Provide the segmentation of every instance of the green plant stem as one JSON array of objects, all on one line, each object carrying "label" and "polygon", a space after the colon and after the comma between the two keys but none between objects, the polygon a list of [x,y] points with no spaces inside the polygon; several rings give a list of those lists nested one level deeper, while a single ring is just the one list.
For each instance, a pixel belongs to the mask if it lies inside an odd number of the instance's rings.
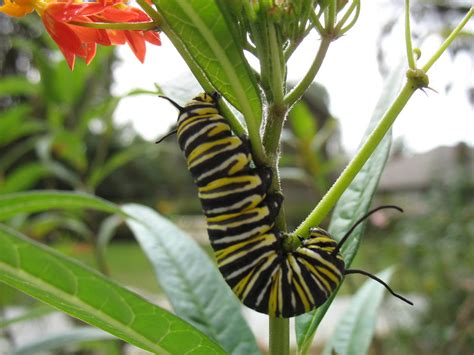
[{"label": "green plant stem", "polygon": [[311,25],[311,17],[314,13],[314,9],[310,2],[305,2],[304,9],[301,13],[299,25],[295,23],[292,30],[290,32],[291,34],[289,44],[284,51],[284,60],[287,62],[296,48],[300,45],[304,38],[310,33],[313,28]]},{"label": "green plant stem", "polygon": [[[346,21],[342,22],[341,27],[337,26],[336,28],[336,32],[338,36],[339,37],[343,35],[353,27],[359,18],[361,5],[360,6],[360,1],[356,0],[358,1],[353,2],[356,4],[355,11],[355,13],[352,19],[349,24],[343,27],[342,26],[345,22]],[[352,13],[353,9],[351,9]]]},{"label": "green plant stem", "polygon": [[453,41],[459,34],[463,28],[467,23],[474,15],[474,6],[472,6],[465,16],[454,30],[453,30],[440,47],[435,53],[427,62],[422,68],[423,71],[426,72],[430,69],[433,64],[438,60],[441,55],[449,46]]},{"label": "green plant stem", "polygon": [[[266,80],[269,84],[269,89],[271,94],[267,111],[267,116],[266,125],[264,131],[263,142],[269,165],[273,166],[275,175],[273,181],[279,181],[277,174],[276,168],[278,161],[278,152],[282,129],[287,112],[287,107],[284,102],[284,77],[286,69],[282,47],[278,37],[277,31],[273,23],[267,23],[267,37],[264,42],[267,46],[268,59],[263,61],[264,71],[268,77]],[[278,182],[272,191],[280,191]]]},{"label": "green plant stem", "polygon": [[[347,32],[356,22],[360,13],[360,1],[358,0],[357,1],[353,1],[350,6],[346,11],[344,15],[341,20],[337,23],[335,29],[335,33],[341,34],[340,33],[343,28],[344,28],[344,32]],[[354,18],[351,21],[346,27],[343,27],[354,11],[355,9],[356,11]]]},{"label": "green plant stem", "polygon": [[337,13],[337,1],[330,1],[329,4],[328,8],[326,9],[325,18],[325,28],[328,33],[333,33],[334,28],[336,23]]},{"label": "green plant stem", "polygon": [[[268,164],[272,169],[273,175],[272,184],[269,191],[279,193],[281,193],[281,187],[278,166],[279,151],[278,152],[283,124],[287,114],[287,107],[283,104],[279,104],[272,104],[268,109],[268,116],[263,141],[266,151],[268,160]],[[287,227],[284,208],[283,204],[276,219],[276,224],[279,229],[283,231],[287,231]]]},{"label": "green plant stem", "polygon": [[288,61],[291,57],[294,52],[301,43],[306,36],[311,32],[312,28],[313,27],[308,27],[301,35],[300,37],[295,40],[291,41],[290,45],[285,49],[284,53],[284,57],[285,61]]},{"label": "green plant stem", "polygon": [[411,38],[410,17],[410,2],[409,0],[405,0],[405,39],[407,56],[409,68],[414,69],[416,68],[416,63],[414,58],[414,54],[412,44]]},{"label": "green plant stem", "polygon": [[286,96],[284,100],[286,105],[290,107],[298,101],[313,81],[321,66],[327,53],[330,44],[332,40],[332,38],[328,36],[323,36],[317,53],[308,71],[304,77]]},{"label": "green plant stem", "polygon": [[271,355],[289,355],[289,318],[279,318],[269,316],[269,347]]},{"label": "green plant stem", "polygon": [[140,30],[145,31],[154,30],[158,28],[158,24],[153,21],[147,22],[138,22],[116,23],[112,23],[102,22],[104,23],[96,22],[86,22],[88,23],[82,22],[72,21],[68,24],[84,27],[94,28],[101,29],[126,30]]},{"label": "green plant stem", "polygon": [[270,161],[270,163],[277,163],[278,151],[283,124],[287,114],[287,106],[280,102],[281,103],[273,103],[269,105],[268,110],[267,121],[264,134],[263,140],[266,151]]},{"label": "green plant stem", "polygon": [[318,226],[333,207],[361,169],[365,163],[370,157],[391,126],[398,115],[404,107],[412,95],[418,87],[413,85],[410,79],[405,85],[392,105],[386,112],[366,141],[356,155],[351,161],[330,189],[310,214],[294,232],[294,234],[303,237],[307,237],[310,228]]},{"label": "green plant stem", "polygon": [[312,12],[310,15],[310,17],[311,21],[316,28],[317,32],[322,36],[327,34],[325,29],[319,20],[318,16],[316,13]]},{"label": "green plant stem", "polygon": [[[281,192],[279,171],[278,170],[278,152],[282,126],[287,113],[285,105],[275,103],[270,106],[267,122],[265,129],[264,142],[269,162],[273,172],[272,184],[270,188],[271,192]],[[271,355],[285,355],[289,354],[289,319],[279,318],[269,316],[270,332],[270,346],[269,350]],[[287,231],[287,228],[284,207],[283,204],[276,219],[275,224],[280,231]]]},{"label": "green plant stem", "polygon": [[[262,68],[262,81],[266,84],[264,88],[269,104],[267,110],[267,117],[263,140],[264,147],[267,158],[267,166],[271,166],[273,173],[272,184],[270,188],[271,192],[281,192],[280,180],[278,168],[278,160],[279,156],[278,152],[283,124],[287,113],[287,107],[284,103],[284,79],[286,68],[284,57],[278,31],[274,23],[263,16],[262,19],[264,23],[261,34],[261,38],[258,44],[261,44],[260,51],[263,55],[261,62]],[[269,316],[269,351],[271,355],[289,355],[289,320],[287,319]],[[287,230],[284,208],[282,205],[275,222],[276,227],[280,230],[285,231]]]},{"label": "green plant stem", "polygon": [[279,104],[283,102],[284,92],[284,85],[285,65],[283,61],[284,55],[282,51],[282,47],[278,38],[277,31],[273,23],[268,25],[268,35],[269,49],[271,58],[270,59],[271,87],[271,91],[273,95],[273,102]]},{"label": "green plant stem", "polygon": [[277,78],[281,75],[276,71],[280,71],[280,62],[275,53],[275,43],[271,43],[275,41],[275,31],[274,24],[270,23],[265,13],[259,12],[259,21],[252,25],[251,27],[255,44],[257,51],[257,56],[260,62],[260,73],[261,85],[266,97],[267,102],[274,102],[275,100],[273,96],[283,89],[282,88],[278,88],[275,94],[272,89],[276,87]]},{"label": "green plant stem", "polygon": [[222,113],[229,123],[234,133],[239,136],[245,136],[247,133],[244,127],[239,120],[235,115],[227,104],[221,100],[220,99],[219,105],[219,109],[221,113]]}]

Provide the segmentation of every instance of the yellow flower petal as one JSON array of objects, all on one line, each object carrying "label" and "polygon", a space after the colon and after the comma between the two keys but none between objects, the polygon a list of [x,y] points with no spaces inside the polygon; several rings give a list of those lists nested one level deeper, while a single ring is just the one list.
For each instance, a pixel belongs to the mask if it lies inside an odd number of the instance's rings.
[{"label": "yellow flower petal", "polygon": [[30,13],[34,10],[34,8],[31,4],[31,1],[26,4],[19,5],[18,3],[13,2],[10,0],[5,0],[3,6],[0,6],[0,12],[4,13],[10,16],[19,17],[25,16],[26,15]]}]

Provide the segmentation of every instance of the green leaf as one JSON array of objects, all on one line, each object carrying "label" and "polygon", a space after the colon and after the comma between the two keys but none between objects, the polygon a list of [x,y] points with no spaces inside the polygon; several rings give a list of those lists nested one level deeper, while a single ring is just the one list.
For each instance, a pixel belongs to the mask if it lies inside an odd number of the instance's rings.
[{"label": "green leaf", "polygon": [[77,327],[59,334],[55,334],[38,339],[38,340],[22,346],[9,353],[8,355],[33,355],[42,352],[59,350],[67,346],[73,345],[84,342],[102,340],[112,340],[117,339],[112,335],[97,328],[82,326],[84,327]]},{"label": "green leaf", "polygon": [[235,41],[233,32],[228,26],[223,15],[215,2],[206,0],[155,0],[155,4],[164,20],[163,29],[173,42],[179,42],[175,46],[185,52],[183,57],[191,56],[202,72],[212,84],[215,89],[220,93],[245,116],[250,116],[260,120],[262,110],[259,92],[255,78],[245,58],[239,42]]},{"label": "green leaf", "polygon": [[43,130],[44,126],[41,122],[36,121],[26,120],[30,117],[32,109],[28,104],[24,104],[11,107],[3,112],[0,117],[0,146],[9,144],[15,140],[20,138]]},{"label": "green leaf", "polygon": [[22,157],[27,153],[35,148],[38,140],[38,136],[33,136],[23,140],[19,143],[13,146],[8,148],[8,154],[4,154],[4,155],[0,157],[0,171],[5,171]]},{"label": "green leaf", "polygon": [[228,353],[235,354],[259,354],[255,340],[241,314],[241,307],[240,303],[225,283],[216,266],[191,238],[173,224],[148,207],[134,204],[129,204],[124,206],[123,210],[136,219],[127,221],[140,245],[154,266],[159,282],[177,314],[219,342]]},{"label": "green leaf", "polygon": [[97,234],[97,247],[105,258],[105,252],[106,248],[110,241],[114,236],[117,229],[123,222],[121,218],[115,215],[113,215],[106,218],[101,224],[99,230]]},{"label": "green leaf", "polygon": [[87,182],[87,186],[94,188],[100,184],[104,179],[114,171],[122,166],[135,159],[139,157],[144,155],[150,148],[150,144],[145,144],[143,145],[134,145],[129,148],[123,150],[114,155],[105,162],[105,164],[95,169],[92,173]]},{"label": "green leaf", "polygon": [[32,162],[20,166],[16,169],[7,175],[6,179],[4,181],[0,181],[0,193],[9,193],[26,190],[32,187],[42,178],[51,175],[46,167],[39,163]]},{"label": "green leaf", "polygon": [[57,157],[69,163],[76,169],[83,172],[87,167],[86,147],[85,143],[81,137],[73,132],[65,130],[55,132],[54,137],[51,143],[51,148]]},{"label": "green leaf", "polygon": [[57,178],[68,184],[72,188],[77,188],[79,189],[83,187],[79,175],[74,172],[73,170],[68,168],[63,164],[57,161],[49,160],[43,160],[42,163],[49,171],[53,175]]},{"label": "green leaf", "polygon": [[[389,153],[391,142],[391,130],[382,141],[375,151],[338,202],[333,213],[328,231],[336,240],[341,238],[360,217],[368,211]],[[318,309],[296,318],[296,330],[299,353],[306,354],[311,344],[318,326],[332,302],[338,290],[336,290],[326,302]],[[366,135],[371,131],[395,97],[404,77],[401,64],[392,74],[388,80],[372,116]],[[354,230],[350,238],[344,245],[342,249],[346,264],[346,269],[350,266],[359,245],[363,230],[363,224]]]},{"label": "green leaf", "polygon": [[242,24],[242,19],[243,3],[239,0],[216,0],[216,4],[217,4],[221,13],[224,17],[227,23],[227,25],[234,37],[234,41],[237,43],[245,42],[246,28]]},{"label": "green leaf", "polygon": [[[25,223],[21,227],[15,226],[16,230],[21,228],[27,235],[36,240],[40,240],[54,231],[62,230],[66,230],[74,232],[74,234],[81,237],[90,242],[90,238],[93,234],[89,228],[86,221],[81,219],[76,216],[70,216],[64,213],[55,213],[48,210],[48,211],[34,216],[25,220]],[[120,218],[118,216],[114,215],[110,217]]]},{"label": "green leaf", "polygon": [[65,182],[69,183],[71,187],[75,187],[76,188],[82,185],[80,177],[73,170],[68,168],[64,165],[58,161],[53,159],[51,155],[52,143],[52,137],[46,136],[39,139],[36,143],[36,150],[42,164],[46,166],[52,174]]},{"label": "green leaf", "polygon": [[16,193],[0,195],[0,220],[5,220],[20,213],[31,213],[44,211],[56,208],[58,209],[73,208],[77,209],[84,208],[88,208],[110,213],[116,213],[124,215],[121,209],[115,205],[103,199],[82,193],[57,191],[51,190],[52,191],[45,190],[41,191],[33,191]]},{"label": "green leaf", "polygon": [[295,105],[289,113],[288,118],[294,133],[296,137],[302,140],[311,140],[315,136],[317,131],[316,122],[316,118],[303,100],[301,100]]},{"label": "green leaf", "polygon": [[92,325],[102,329],[128,342],[151,352],[163,354],[178,354],[182,353],[201,354],[223,354],[219,346],[189,324],[168,312],[150,303],[141,297],[125,288],[118,285],[91,269],[43,245],[34,242],[7,227],[0,225],[0,281],[1,281]]},{"label": "green leaf", "polygon": [[111,215],[102,221],[98,232],[96,238],[96,251],[97,255],[96,258],[98,265],[99,269],[106,275],[110,275],[110,270],[109,266],[107,262],[106,251],[108,245],[111,239],[115,236],[117,228],[124,222],[123,219],[116,215]]},{"label": "green leaf", "polygon": [[[324,348],[323,355],[330,355],[334,353],[341,355],[362,355],[367,354],[375,329],[377,314],[380,307],[385,289],[375,281],[368,279],[353,297],[347,312],[339,322],[335,329],[331,339]],[[393,268],[389,268],[377,275],[377,276],[387,283],[393,272]]]},{"label": "green leaf", "polygon": [[26,96],[30,96],[37,95],[39,91],[39,85],[31,82],[24,76],[5,76],[0,81],[0,96],[15,96],[19,95]]}]

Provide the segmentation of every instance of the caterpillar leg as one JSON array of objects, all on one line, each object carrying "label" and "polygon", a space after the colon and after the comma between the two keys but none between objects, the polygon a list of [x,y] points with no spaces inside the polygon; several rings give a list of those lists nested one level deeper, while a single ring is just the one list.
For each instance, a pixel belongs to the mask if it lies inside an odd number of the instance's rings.
[{"label": "caterpillar leg", "polygon": [[268,232],[228,245],[216,253],[220,270],[230,287],[246,306],[259,312],[278,317],[291,317],[308,312],[324,303],[341,282],[344,270],[344,262],[340,258],[330,255],[337,242],[318,233],[305,240],[294,252],[286,251],[282,246],[287,234],[274,229]]},{"label": "caterpillar leg", "polygon": [[262,181],[264,190],[266,191],[270,188],[273,178],[273,173],[270,167],[257,167],[259,168],[255,168],[256,173],[259,175]]},{"label": "caterpillar leg", "polygon": [[271,216],[274,218],[277,216],[282,205],[284,198],[283,194],[278,192],[279,193],[272,193],[267,195],[265,200],[265,204],[266,204],[270,211]]}]

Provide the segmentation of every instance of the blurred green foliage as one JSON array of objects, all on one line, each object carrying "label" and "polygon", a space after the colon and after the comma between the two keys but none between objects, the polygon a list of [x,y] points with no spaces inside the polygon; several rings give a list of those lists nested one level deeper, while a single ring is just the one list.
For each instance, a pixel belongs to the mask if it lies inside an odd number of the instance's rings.
[{"label": "blurred green foliage", "polygon": [[[176,205],[188,206],[173,197],[181,183],[192,186],[177,146],[169,150],[170,145],[164,144],[162,149],[140,139],[130,126],[117,126],[113,120],[115,111],[122,97],[111,96],[112,68],[115,58],[112,47],[100,47],[94,61],[88,67],[79,59],[74,71],[70,71],[59,52],[49,37],[41,32],[35,17],[28,17],[16,22],[2,15],[0,19],[0,27],[4,29],[0,54],[1,71],[0,88],[0,193],[8,193],[33,189],[69,189],[93,193],[113,201],[139,201],[151,205],[157,205],[156,196],[162,197],[161,207],[169,212],[173,213]],[[50,237],[59,230],[62,235],[65,230],[84,239],[92,237],[90,231],[96,223],[93,216],[73,215],[56,212],[16,220],[16,227],[28,228],[29,234],[37,238]],[[159,152],[166,154],[169,159],[158,161]],[[170,169],[180,163],[183,169]],[[156,191],[150,192],[150,186],[157,186]]]},{"label": "blurred green foliage", "polygon": [[374,343],[372,354],[454,354],[458,355],[469,354],[474,348],[474,208],[472,197],[474,193],[474,187],[471,176],[461,167],[457,178],[451,183],[435,181],[429,191],[421,194],[413,192],[412,199],[420,200],[425,208],[416,215],[405,215],[398,217],[385,229],[370,227],[366,238],[355,260],[355,267],[364,267],[368,270],[376,270],[386,266],[386,260],[397,260],[397,272],[391,283],[394,289],[421,296],[426,302],[427,308],[420,313],[415,313],[415,324],[406,324],[402,315],[392,315],[397,327]]},{"label": "blurred green foliage", "polygon": [[404,240],[409,246],[404,254],[403,271],[415,273],[417,282],[415,289],[426,297],[428,302],[428,309],[423,315],[415,332],[415,338],[412,333],[410,338],[417,341],[409,347],[423,354],[468,354],[474,347],[474,206],[472,198],[474,191],[472,179],[466,172],[460,171],[457,180],[451,184],[436,183],[430,192],[426,202],[427,210],[423,215],[403,222],[398,226],[395,238]]}]

